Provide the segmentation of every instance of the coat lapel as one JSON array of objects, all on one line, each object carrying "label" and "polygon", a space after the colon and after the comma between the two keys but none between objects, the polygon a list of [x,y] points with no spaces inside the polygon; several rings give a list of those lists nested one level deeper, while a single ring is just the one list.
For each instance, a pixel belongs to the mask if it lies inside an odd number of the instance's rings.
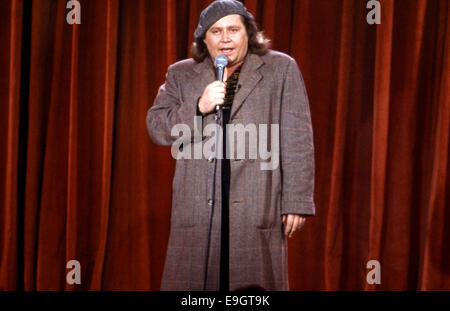
[{"label": "coat lapel", "polygon": [[210,57],[206,57],[201,63],[197,63],[194,68],[194,71],[198,73],[198,77],[194,77],[195,89],[196,93],[198,93],[198,96],[201,96],[204,90],[208,84],[212,83],[215,79],[215,74],[213,65],[211,60]]},{"label": "coat lapel", "polygon": [[258,70],[264,63],[260,56],[253,54],[249,53],[247,56],[239,75],[238,85],[240,85],[240,89],[236,92],[232,106],[230,118],[232,118],[237,112],[251,92],[262,78],[261,74]]}]

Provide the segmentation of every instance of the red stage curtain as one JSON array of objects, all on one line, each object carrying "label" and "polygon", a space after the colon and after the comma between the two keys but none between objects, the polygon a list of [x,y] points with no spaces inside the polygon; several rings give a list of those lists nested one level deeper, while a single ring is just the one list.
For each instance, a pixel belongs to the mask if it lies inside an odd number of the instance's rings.
[{"label": "red stage curtain", "polygon": [[[145,117],[170,64],[187,57],[199,14],[211,2],[206,0],[81,0],[81,25],[68,25],[66,0],[1,0],[0,5],[0,262],[0,290],[159,290],[168,237],[172,180],[174,164],[169,147],[156,147],[147,136]],[[303,231],[289,241],[290,284],[293,290],[450,290],[449,122],[450,116],[450,5],[448,0],[381,1],[381,25],[367,25],[367,0],[246,0],[245,4],[255,16],[259,25],[272,40],[273,48],[294,56],[302,70],[310,100],[316,152],[316,216],[308,219]],[[66,284],[66,263],[73,258],[81,263],[81,285]],[[370,285],[366,282],[367,262],[374,259],[381,263],[381,285]]]}]

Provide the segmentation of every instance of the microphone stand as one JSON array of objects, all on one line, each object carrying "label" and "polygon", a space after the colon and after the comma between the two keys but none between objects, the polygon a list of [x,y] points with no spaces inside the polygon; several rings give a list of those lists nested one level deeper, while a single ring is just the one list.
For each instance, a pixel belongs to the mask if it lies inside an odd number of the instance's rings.
[{"label": "microphone stand", "polygon": [[222,123],[223,121],[222,116],[222,112],[221,108],[218,104],[215,109],[216,110],[215,115],[216,124],[217,126],[215,150],[215,155],[213,168],[212,181],[211,195],[208,204],[211,202],[210,206],[211,206],[210,210],[209,221],[208,234],[206,250],[205,261],[204,283],[203,290],[206,291],[207,280],[209,257],[209,253],[211,240],[211,236],[213,217],[214,210],[215,204],[215,197],[216,175],[218,158],[219,138],[219,133],[222,128]]},{"label": "microphone stand", "polygon": [[[209,221],[208,233],[205,258],[205,264],[204,279],[203,290],[206,290],[209,258],[211,240],[212,226],[215,203],[215,197],[216,175],[218,158],[219,140],[219,135],[222,128],[223,123],[221,110],[220,104],[215,107],[216,112],[215,117],[217,128],[216,136],[215,153],[214,163],[213,167],[211,195],[207,202],[211,206],[210,210]],[[224,73],[225,67],[228,63],[227,57],[221,54],[216,56],[214,63],[217,68],[217,80],[222,82]]]}]

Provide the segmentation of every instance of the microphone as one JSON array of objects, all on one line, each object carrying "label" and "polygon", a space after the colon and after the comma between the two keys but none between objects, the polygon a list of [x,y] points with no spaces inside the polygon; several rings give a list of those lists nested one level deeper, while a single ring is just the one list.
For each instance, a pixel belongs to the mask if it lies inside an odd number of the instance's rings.
[{"label": "microphone", "polygon": [[[214,63],[218,70],[217,73],[217,80],[223,82],[224,69],[227,65],[228,64],[228,60],[226,56],[222,54],[220,54],[216,56],[215,61]],[[220,110],[220,105],[217,105],[216,107],[216,111]]]},{"label": "microphone", "polygon": [[216,56],[215,61],[215,65],[218,69],[217,76],[217,80],[223,82],[224,69],[227,65],[228,64],[228,60],[226,56],[222,54],[220,54]]}]

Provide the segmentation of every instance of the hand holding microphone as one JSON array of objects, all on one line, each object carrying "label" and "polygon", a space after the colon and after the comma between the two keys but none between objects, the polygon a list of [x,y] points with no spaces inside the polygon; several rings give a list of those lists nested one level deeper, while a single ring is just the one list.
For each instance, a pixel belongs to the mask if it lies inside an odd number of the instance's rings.
[{"label": "hand holding microphone", "polygon": [[199,102],[199,109],[202,114],[207,114],[213,111],[216,107],[219,107],[224,104],[224,102],[226,91],[226,86],[223,81],[223,77],[228,61],[227,56],[220,54],[215,59],[215,65],[218,69],[217,76],[217,80],[207,86],[204,91]]}]

